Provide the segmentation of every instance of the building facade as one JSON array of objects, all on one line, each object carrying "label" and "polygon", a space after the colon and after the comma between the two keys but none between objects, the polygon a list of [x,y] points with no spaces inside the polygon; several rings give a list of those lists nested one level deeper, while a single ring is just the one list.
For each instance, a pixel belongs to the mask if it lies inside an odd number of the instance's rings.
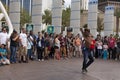
[{"label": "building facade", "polygon": [[120,0],[98,0],[98,4],[99,2],[98,6],[101,11],[105,11],[105,6],[111,5],[115,7],[115,9],[118,8],[120,9]]},{"label": "building facade", "polygon": [[43,4],[42,7],[42,12],[43,14],[46,9],[47,9],[51,10],[52,8],[52,1],[54,0],[43,0],[42,3]]},{"label": "building facade", "polygon": [[[29,14],[30,16],[32,13],[32,6],[33,0],[20,0],[20,5],[22,9],[26,10]],[[42,8],[42,13],[44,13],[44,10],[48,9],[51,10],[52,8],[52,0],[42,0],[42,5],[43,3]],[[9,6],[10,2],[10,0],[1,0],[4,5]]]}]

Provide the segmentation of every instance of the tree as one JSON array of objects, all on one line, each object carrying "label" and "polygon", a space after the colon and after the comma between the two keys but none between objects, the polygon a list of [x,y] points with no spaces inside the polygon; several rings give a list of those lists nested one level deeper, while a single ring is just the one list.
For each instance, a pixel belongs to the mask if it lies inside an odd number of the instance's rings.
[{"label": "tree", "polygon": [[98,16],[97,23],[97,30],[99,33],[99,35],[104,28],[103,25],[104,27],[103,19],[99,17]]},{"label": "tree", "polygon": [[116,9],[114,14],[116,17],[116,33],[118,36],[119,28],[119,23],[120,13],[120,9]]},{"label": "tree", "polygon": [[32,21],[31,22],[31,17],[27,11],[23,9],[21,9],[20,20],[20,25],[21,27],[24,26],[25,23],[31,23]]},{"label": "tree", "polygon": [[68,8],[64,9],[62,13],[62,25],[63,27],[67,27],[70,26],[70,14],[71,10],[69,6]]},{"label": "tree", "polygon": [[65,1],[63,0],[62,1],[62,5],[64,5]]},{"label": "tree", "polygon": [[88,28],[88,24],[86,24],[82,27],[86,29]]},{"label": "tree", "polygon": [[51,25],[52,21],[52,15],[51,11],[47,9],[46,11],[45,9],[43,16],[42,17],[43,23],[45,23],[47,25]]}]

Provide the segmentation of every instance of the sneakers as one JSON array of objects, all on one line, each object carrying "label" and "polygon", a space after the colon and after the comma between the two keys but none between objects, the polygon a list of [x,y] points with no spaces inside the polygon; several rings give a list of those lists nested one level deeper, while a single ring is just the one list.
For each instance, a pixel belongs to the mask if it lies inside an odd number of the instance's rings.
[{"label": "sneakers", "polygon": [[41,61],[39,58],[38,61]]},{"label": "sneakers", "polygon": [[87,69],[82,69],[82,73],[87,73],[88,72]]},{"label": "sneakers", "polygon": [[41,60],[44,61],[44,59]]},{"label": "sneakers", "polygon": [[44,59],[40,60],[39,58],[38,61],[44,61]]}]

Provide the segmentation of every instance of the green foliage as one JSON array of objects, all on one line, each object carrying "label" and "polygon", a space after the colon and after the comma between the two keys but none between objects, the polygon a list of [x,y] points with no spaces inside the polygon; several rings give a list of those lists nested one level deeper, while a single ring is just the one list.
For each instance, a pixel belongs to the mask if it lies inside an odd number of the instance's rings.
[{"label": "green foliage", "polygon": [[113,36],[115,37],[114,38],[118,39],[119,37],[119,35],[117,34]]},{"label": "green foliage", "polygon": [[69,27],[70,25],[70,14],[71,10],[69,6],[68,8],[64,9],[62,13],[62,26],[65,27]]},{"label": "green foliage", "polygon": [[104,26],[103,19],[99,17],[98,16],[97,23],[97,31],[100,33],[103,29],[104,31]]},{"label": "green foliage", "polygon": [[116,9],[114,14],[116,17],[120,17],[120,9]]},{"label": "green foliage", "polygon": [[114,15],[116,16],[116,34],[118,34],[119,30],[119,23],[120,13],[120,9],[117,8],[115,11]]},{"label": "green foliage", "polygon": [[82,8],[80,11],[81,15],[82,14],[84,10]]},{"label": "green foliage", "polygon": [[64,5],[65,1],[66,0],[62,0],[62,5]]},{"label": "green foliage", "polygon": [[20,20],[20,24],[21,28],[25,23],[31,23],[32,21],[31,22],[31,17],[27,11],[23,9],[21,9]]},{"label": "green foliage", "polygon": [[45,10],[43,15],[42,18],[43,21],[41,21],[47,25],[51,25],[52,21],[52,16],[51,11],[47,9],[48,10]]},{"label": "green foliage", "polygon": [[86,29],[88,28],[88,24],[86,24],[82,27]]}]

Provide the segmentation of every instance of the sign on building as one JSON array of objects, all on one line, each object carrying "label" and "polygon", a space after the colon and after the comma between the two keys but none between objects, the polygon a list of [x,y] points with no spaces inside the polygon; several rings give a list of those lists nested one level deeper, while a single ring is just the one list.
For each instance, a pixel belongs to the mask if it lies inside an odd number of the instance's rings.
[{"label": "sign on building", "polygon": [[48,26],[47,29],[47,31],[49,34],[54,33],[54,26]]},{"label": "sign on building", "polygon": [[26,30],[28,32],[33,31],[34,25],[32,24],[27,24],[29,23],[25,24]]}]

